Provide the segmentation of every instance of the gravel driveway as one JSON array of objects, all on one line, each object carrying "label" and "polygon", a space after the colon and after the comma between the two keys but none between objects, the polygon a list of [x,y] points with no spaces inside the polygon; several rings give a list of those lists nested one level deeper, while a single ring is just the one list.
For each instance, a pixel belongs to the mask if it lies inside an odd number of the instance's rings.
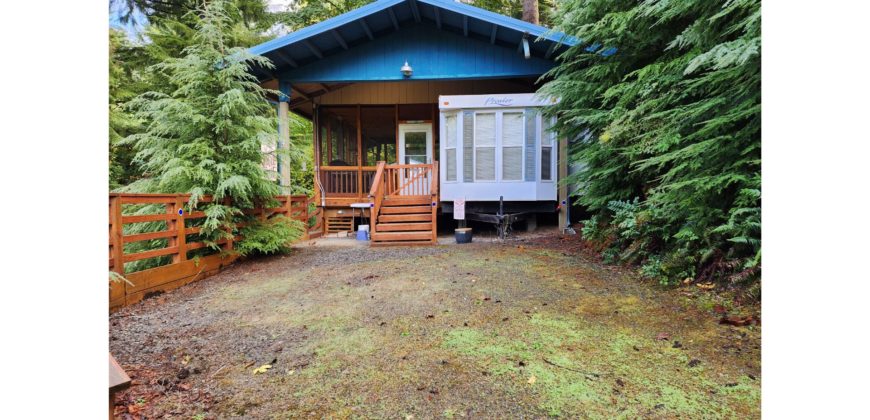
[{"label": "gravel driveway", "polygon": [[668,291],[640,280],[630,271],[605,266],[578,251],[577,240],[551,234],[515,242],[383,248],[321,244],[299,248],[293,254],[240,262],[220,274],[123,309],[110,316],[110,349],[135,381],[121,396],[116,411],[123,418],[445,418],[558,418],[760,418],[760,326],[736,327],[718,324],[721,311],[758,311],[753,307],[734,306],[729,298],[688,286]]}]

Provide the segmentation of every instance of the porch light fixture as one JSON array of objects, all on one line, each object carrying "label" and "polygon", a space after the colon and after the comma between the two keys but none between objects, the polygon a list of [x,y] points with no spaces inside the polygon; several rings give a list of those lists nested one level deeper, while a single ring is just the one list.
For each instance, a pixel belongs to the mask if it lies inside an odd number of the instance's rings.
[{"label": "porch light fixture", "polygon": [[400,70],[404,77],[411,77],[413,70],[412,68],[409,64],[407,60],[405,60],[404,64],[401,68]]}]

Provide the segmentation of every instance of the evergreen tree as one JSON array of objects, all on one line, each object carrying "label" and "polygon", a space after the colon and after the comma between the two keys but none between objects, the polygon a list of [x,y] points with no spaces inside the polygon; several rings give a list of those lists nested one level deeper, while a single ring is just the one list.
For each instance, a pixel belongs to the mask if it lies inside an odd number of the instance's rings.
[{"label": "evergreen tree", "polygon": [[[162,193],[190,193],[190,207],[196,208],[204,195],[212,195],[216,201],[204,206],[205,218],[201,233],[204,239],[212,244],[221,238],[231,236],[245,209],[269,205],[280,191],[277,185],[268,179],[262,167],[261,143],[276,143],[276,113],[266,100],[267,93],[250,73],[250,66],[273,67],[267,58],[250,54],[246,48],[227,46],[232,21],[226,12],[228,5],[224,0],[212,0],[203,7],[192,44],[184,49],[181,58],[169,58],[151,67],[150,71],[162,75],[167,83],[167,90],[146,92],[129,103],[137,118],[144,122],[145,131],[127,136],[123,143],[135,145],[136,160],[142,167],[147,177],[127,187],[132,191]],[[245,238],[238,248],[246,252],[273,252],[302,233],[299,224],[279,216],[265,225],[251,219],[243,232]]]},{"label": "evergreen tree", "polygon": [[132,181],[136,178],[137,172],[131,164],[133,153],[131,147],[119,144],[123,138],[139,129],[138,121],[124,108],[124,103],[134,97],[136,85],[132,68],[125,61],[124,57],[130,46],[123,31],[110,30],[109,43],[110,48],[109,73],[109,172],[110,190],[115,189]]},{"label": "evergreen tree", "polygon": [[543,90],[562,99],[551,111],[560,118],[557,129],[562,136],[578,140],[570,155],[587,168],[571,180],[583,185],[577,200],[595,215],[586,224],[583,232],[603,245],[605,258],[643,264],[643,272],[668,284],[685,278],[747,280],[760,276],[760,149],[761,101],[760,0],[703,1],[566,0],[559,30],[583,39],[583,44],[571,48],[559,57],[559,65],[548,75],[554,78]]}]

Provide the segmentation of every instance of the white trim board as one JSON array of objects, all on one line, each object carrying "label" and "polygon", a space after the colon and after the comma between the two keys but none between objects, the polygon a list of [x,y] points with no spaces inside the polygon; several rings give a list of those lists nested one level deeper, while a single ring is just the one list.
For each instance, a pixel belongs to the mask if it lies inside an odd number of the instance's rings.
[{"label": "white trim board", "polygon": [[534,93],[525,93],[521,94],[498,94],[476,95],[440,95],[438,101],[440,110],[483,108],[494,109],[506,108],[537,107],[548,106],[559,102],[558,98],[548,98],[542,97]]}]

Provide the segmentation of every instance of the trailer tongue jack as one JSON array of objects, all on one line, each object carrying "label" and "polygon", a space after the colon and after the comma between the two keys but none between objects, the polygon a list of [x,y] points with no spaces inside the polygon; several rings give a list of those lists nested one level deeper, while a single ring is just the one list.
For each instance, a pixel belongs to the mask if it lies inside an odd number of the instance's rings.
[{"label": "trailer tongue jack", "polygon": [[503,241],[510,232],[513,223],[526,220],[530,212],[521,212],[505,214],[503,196],[500,196],[499,201],[499,208],[497,214],[470,212],[466,214],[467,219],[494,224],[498,234],[499,239]]}]

